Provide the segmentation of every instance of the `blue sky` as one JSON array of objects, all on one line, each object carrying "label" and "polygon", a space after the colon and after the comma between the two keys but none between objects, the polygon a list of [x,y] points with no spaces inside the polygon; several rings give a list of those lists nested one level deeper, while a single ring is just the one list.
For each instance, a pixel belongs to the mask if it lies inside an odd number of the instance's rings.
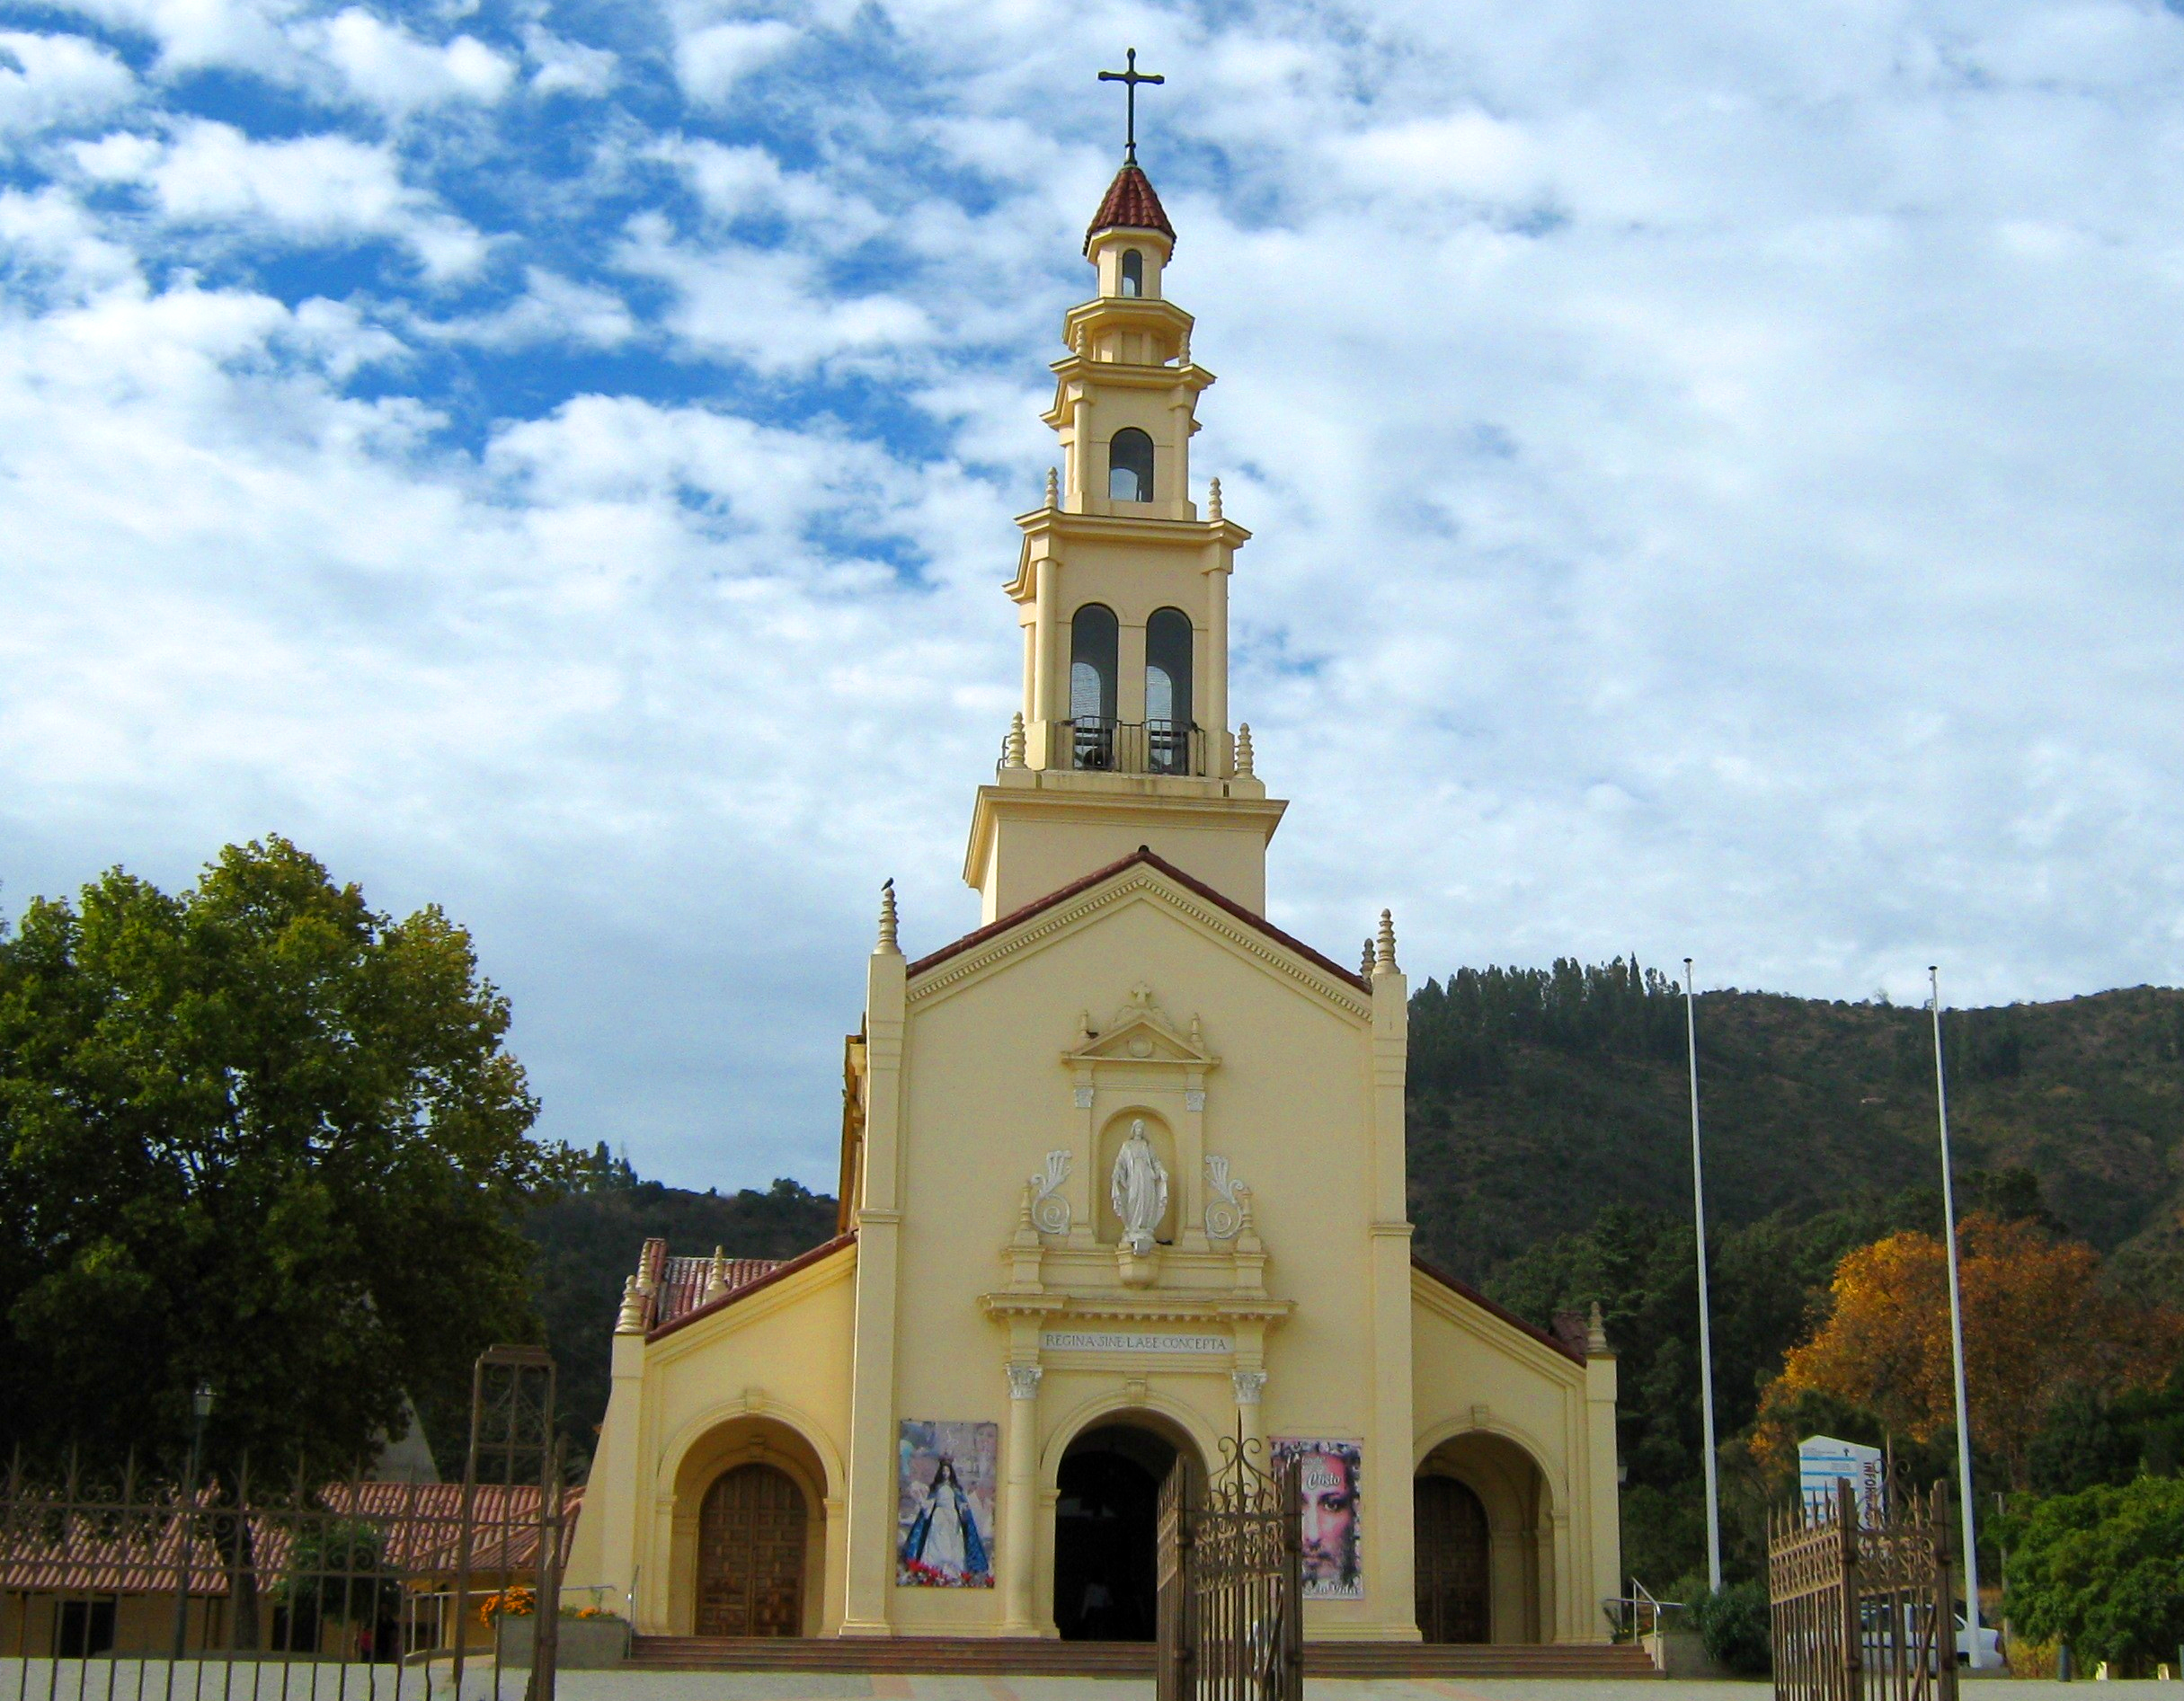
[{"label": "blue sky", "polygon": [[1131,45],[1170,82],[1141,102],[1144,156],[1182,235],[1168,280],[1213,371],[1194,462],[1255,534],[1234,582],[1238,708],[1290,813],[1272,855],[1273,917],[1342,958],[1389,904],[1414,976],[1477,962],[1698,955],[1700,983],[1913,1000],[1933,960],[1957,1002],[2048,997],[2179,976],[2184,948],[2184,686],[2178,681],[2184,429],[2184,17],[2138,4],[310,4],[308,0],[75,0],[0,13],[0,913],[119,864],[175,885],[226,841],[283,831],[394,911],[436,900],[475,930],[556,1137],[625,1146],[642,1170],[698,1186],[831,1180],[840,1033],[855,1026],[877,884],[895,876],[913,951],[976,922],[958,873],[970,800],[1014,706],[1013,513],[1034,503],[1052,449],[1036,417],[1062,311],[1088,289],[1078,241],[1116,157],[1120,98],[1093,80]]}]

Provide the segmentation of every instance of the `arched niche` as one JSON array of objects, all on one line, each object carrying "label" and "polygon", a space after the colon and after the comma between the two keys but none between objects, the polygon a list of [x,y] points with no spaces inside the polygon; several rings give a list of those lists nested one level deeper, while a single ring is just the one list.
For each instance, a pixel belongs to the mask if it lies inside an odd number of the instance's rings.
[{"label": "arched niche", "polygon": [[1096,1238],[1104,1245],[1118,1245],[1123,1226],[1113,1207],[1111,1181],[1116,1159],[1135,1120],[1143,1121],[1148,1142],[1168,1178],[1167,1208],[1154,1236],[1157,1244],[1173,1245],[1184,1207],[1185,1177],[1178,1165],[1176,1138],[1165,1119],[1141,1105],[1119,1112],[1103,1126],[1097,1144],[1096,1165],[1092,1176]]}]

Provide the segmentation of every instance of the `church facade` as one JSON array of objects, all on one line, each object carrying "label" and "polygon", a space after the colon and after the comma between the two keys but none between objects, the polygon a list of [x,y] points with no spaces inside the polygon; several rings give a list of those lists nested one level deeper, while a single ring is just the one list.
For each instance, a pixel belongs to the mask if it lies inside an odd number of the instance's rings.
[{"label": "church facade", "polygon": [[1192,320],[1162,289],[1176,233],[1134,161],[1116,176],[1085,239],[1096,293],[1067,315],[1051,411],[1061,456],[1006,589],[1023,634],[1022,699],[992,780],[976,793],[963,873],[983,901],[980,928],[913,961],[901,951],[892,890],[884,894],[860,1031],[847,1042],[839,1236],[783,1264],[643,1252],[615,1326],[612,1389],[567,1574],[572,1592],[627,1602],[643,1634],[1151,1637],[1154,1494],[1179,1454],[1217,1470],[1228,1448],[1300,1460],[1309,1638],[1499,1642],[1604,1642],[1603,1599],[1620,1594],[1614,1364],[1596,1325],[1543,1333],[1412,1257],[1404,1145],[1407,989],[1388,916],[1358,970],[1327,959],[1265,920],[1265,848],[1282,817],[1228,699],[1228,594],[1244,531],[1189,476],[1197,398],[1214,380],[1191,359]]}]

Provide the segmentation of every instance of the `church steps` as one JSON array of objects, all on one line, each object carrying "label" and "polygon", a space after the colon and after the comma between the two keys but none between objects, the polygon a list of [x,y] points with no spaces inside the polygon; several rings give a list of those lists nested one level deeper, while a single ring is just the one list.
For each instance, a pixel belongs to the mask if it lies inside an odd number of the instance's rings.
[{"label": "church steps", "polygon": [[[639,1635],[633,1640],[628,1670],[798,1670],[939,1674],[1057,1675],[1151,1678],[1155,1669],[1151,1643],[1071,1642],[1025,1637],[755,1638]],[[1658,1673],[1643,1649],[1629,1644],[1482,1645],[1386,1643],[1316,1643],[1306,1645],[1306,1670],[1323,1678],[1547,1677],[1649,1678]]]}]

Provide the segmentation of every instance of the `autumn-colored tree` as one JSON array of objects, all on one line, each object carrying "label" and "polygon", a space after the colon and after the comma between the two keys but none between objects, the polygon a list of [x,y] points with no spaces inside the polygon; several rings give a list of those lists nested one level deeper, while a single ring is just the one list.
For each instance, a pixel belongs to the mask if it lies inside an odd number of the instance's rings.
[{"label": "autumn-colored tree", "polygon": [[[2025,1485],[2029,1447],[2055,1398],[2067,1386],[2112,1389],[2156,1384],[2166,1378],[2184,1346],[2184,1315],[2131,1304],[2099,1285],[2100,1255],[2083,1244],[2055,1239],[2031,1222],[2005,1222],[1974,1213],[1960,1227],[1967,1392],[1974,1443],[2002,1460],[2014,1486]],[[1894,1432],[1924,1443],[1953,1425],[1954,1413],[1945,1249],[1939,1236],[1911,1230],[1846,1254],[1835,1268],[1828,1316],[1811,1338],[1793,1351],[1764,1398],[1753,1449],[1765,1463],[1784,1464],[1796,1445],[1788,1411],[1801,1396],[1821,1395],[1868,1410]]]}]

